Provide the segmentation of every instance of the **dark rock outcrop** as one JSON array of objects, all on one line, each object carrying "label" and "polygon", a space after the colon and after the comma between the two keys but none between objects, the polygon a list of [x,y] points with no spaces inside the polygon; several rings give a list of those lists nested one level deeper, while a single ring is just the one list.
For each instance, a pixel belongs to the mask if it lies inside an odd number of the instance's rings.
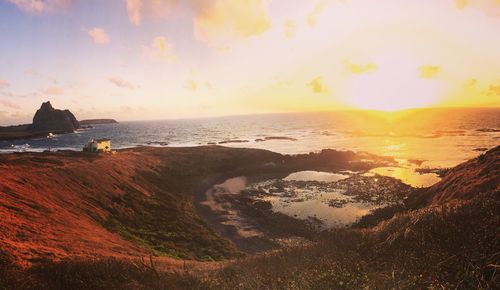
[{"label": "dark rock outcrop", "polygon": [[38,109],[34,116],[32,125],[29,128],[30,131],[39,131],[37,132],[46,131],[71,132],[80,128],[80,124],[73,114],[68,110],[64,110],[54,109],[49,100],[41,105],[40,109]]}]

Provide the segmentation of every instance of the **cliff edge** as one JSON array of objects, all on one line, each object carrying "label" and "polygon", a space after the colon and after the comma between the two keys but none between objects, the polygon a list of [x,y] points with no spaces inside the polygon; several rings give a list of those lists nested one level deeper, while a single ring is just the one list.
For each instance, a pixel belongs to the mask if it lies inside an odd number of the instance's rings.
[{"label": "cliff edge", "polygon": [[468,200],[474,198],[479,194],[483,194],[489,196],[500,193],[500,145],[475,158],[459,165],[448,171],[441,181],[425,190],[417,192],[406,201],[410,208],[417,208],[431,204],[442,204],[456,199],[461,200]]}]

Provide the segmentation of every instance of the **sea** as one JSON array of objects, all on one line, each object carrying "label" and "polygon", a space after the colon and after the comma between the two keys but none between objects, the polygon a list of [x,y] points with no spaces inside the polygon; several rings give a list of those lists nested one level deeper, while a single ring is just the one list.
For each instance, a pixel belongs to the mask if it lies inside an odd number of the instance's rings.
[{"label": "sea", "polygon": [[425,168],[448,168],[479,155],[485,151],[500,144],[500,108],[492,109],[424,109],[398,112],[348,111],[251,115],[210,118],[123,122],[116,124],[93,125],[92,128],[78,130],[69,134],[56,135],[52,138],[43,138],[9,141],[0,141],[0,152],[42,151],[49,150],[81,150],[85,143],[92,139],[105,138],[111,139],[113,149],[127,148],[141,146],[170,147],[214,145],[236,147],[259,148],[286,154],[294,154],[314,152],[329,148],[340,150],[363,151],[375,154],[392,156],[403,163]]}]

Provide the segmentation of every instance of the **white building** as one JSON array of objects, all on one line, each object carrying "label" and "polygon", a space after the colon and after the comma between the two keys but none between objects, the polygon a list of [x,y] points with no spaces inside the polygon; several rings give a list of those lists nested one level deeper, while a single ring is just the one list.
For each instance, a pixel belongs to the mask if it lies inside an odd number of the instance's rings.
[{"label": "white building", "polygon": [[94,139],[88,142],[83,149],[84,152],[111,152],[111,139],[107,139],[103,138],[105,139],[100,139],[94,140]]}]

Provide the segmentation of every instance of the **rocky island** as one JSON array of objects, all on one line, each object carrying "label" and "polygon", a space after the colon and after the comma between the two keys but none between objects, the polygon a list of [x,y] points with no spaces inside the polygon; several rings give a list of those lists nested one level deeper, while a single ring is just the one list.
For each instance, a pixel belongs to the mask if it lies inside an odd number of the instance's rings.
[{"label": "rocky island", "polygon": [[26,139],[44,137],[50,133],[59,134],[71,133],[78,129],[82,128],[83,125],[88,126],[91,124],[118,123],[114,120],[110,119],[98,119],[79,121],[70,110],[66,109],[65,110],[55,109],[49,101],[43,103],[34,115],[32,124],[28,124],[0,127],[0,140],[9,140]]},{"label": "rocky island", "polygon": [[37,110],[33,119],[33,123],[27,129],[32,132],[50,132],[55,131],[59,133],[68,133],[80,128],[80,124],[73,114],[68,110],[63,110],[55,109],[51,104],[49,100],[41,105],[40,109]]}]

